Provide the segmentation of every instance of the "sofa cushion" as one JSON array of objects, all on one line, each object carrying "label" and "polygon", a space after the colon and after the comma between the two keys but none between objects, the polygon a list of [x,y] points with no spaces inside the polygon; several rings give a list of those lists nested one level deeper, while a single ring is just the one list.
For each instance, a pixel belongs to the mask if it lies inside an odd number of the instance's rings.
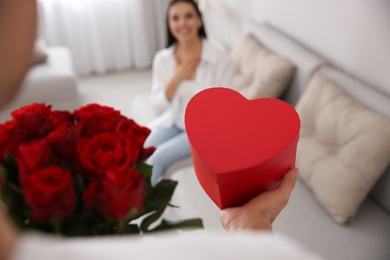
[{"label": "sofa cushion", "polygon": [[363,201],[374,184],[381,176],[388,164],[390,156],[390,120],[383,116],[367,108],[348,95],[335,84],[318,72],[310,82],[297,105],[297,110],[301,118],[301,131],[297,154],[297,164],[301,171],[301,176],[304,181],[313,191],[318,200],[335,221],[342,224],[348,223],[354,216]]},{"label": "sofa cushion", "polygon": [[[328,65],[326,66],[322,66],[320,72],[330,80],[335,83],[352,97],[364,105],[390,119],[390,89],[386,94],[379,88],[371,86],[352,76],[334,67]],[[390,213],[390,164],[382,176],[376,183],[376,184],[372,190],[370,196]]]},{"label": "sofa cushion", "polygon": [[242,38],[232,51],[232,58],[235,70],[235,83],[240,93],[249,99],[253,99],[263,97],[279,97],[284,90],[291,79],[295,71],[295,66],[285,59],[275,54],[270,52],[261,45],[252,35],[248,34],[243,37]]},{"label": "sofa cushion", "polygon": [[282,99],[293,105],[295,105],[301,94],[304,90],[313,74],[321,65],[326,64],[326,60],[317,54],[288,36],[273,26],[267,23],[260,24],[250,20],[246,20],[244,26],[244,33],[253,35],[264,47],[289,61],[297,67],[293,79],[287,87],[285,92],[282,96]]}]

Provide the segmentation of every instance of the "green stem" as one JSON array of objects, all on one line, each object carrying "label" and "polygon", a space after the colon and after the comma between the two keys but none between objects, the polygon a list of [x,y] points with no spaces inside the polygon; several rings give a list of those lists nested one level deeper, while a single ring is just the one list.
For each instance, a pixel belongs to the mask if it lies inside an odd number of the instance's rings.
[{"label": "green stem", "polygon": [[15,185],[15,184],[12,183],[8,183],[9,187],[20,194],[23,194],[23,190]]},{"label": "green stem", "polygon": [[62,221],[60,219],[56,218],[52,220],[52,224],[54,228],[55,233],[59,235],[62,233]]},{"label": "green stem", "polygon": [[122,220],[118,220],[117,225],[116,235],[117,234],[122,234],[123,232],[123,231],[125,224],[125,219],[120,219]]}]

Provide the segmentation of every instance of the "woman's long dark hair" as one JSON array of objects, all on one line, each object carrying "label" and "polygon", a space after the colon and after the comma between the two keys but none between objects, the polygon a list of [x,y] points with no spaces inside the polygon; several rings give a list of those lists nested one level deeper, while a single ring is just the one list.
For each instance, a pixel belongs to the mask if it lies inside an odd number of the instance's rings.
[{"label": "woman's long dark hair", "polygon": [[202,24],[198,31],[198,34],[201,39],[203,39],[207,38],[206,32],[204,26],[202,15],[196,3],[192,0],[174,0],[169,4],[167,12],[167,35],[168,39],[166,48],[167,47],[169,47],[177,42],[177,40],[172,34],[169,28],[169,11],[171,7],[172,6],[177,3],[183,2],[184,3],[188,3],[192,5],[196,11],[201,20]]}]

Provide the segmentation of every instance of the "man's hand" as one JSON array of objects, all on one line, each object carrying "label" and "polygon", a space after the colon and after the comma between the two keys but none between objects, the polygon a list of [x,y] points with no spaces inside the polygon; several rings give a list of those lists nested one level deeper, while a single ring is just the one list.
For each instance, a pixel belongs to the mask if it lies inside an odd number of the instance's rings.
[{"label": "man's hand", "polygon": [[10,256],[16,247],[19,240],[19,234],[15,227],[14,227],[8,219],[3,209],[0,209],[0,260],[4,260],[9,259]]},{"label": "man's hand", "polygon": [[221,211],[220,215],[220,219],[223,226],[227,231],[240,229],[259,230],[271,231],[273,222],[287,204],[297,179],[298,173],[298,169],[290,169],[285,175],[278,186],[274,189],[263,193],[257,196],[241,207],[227,208]]}]

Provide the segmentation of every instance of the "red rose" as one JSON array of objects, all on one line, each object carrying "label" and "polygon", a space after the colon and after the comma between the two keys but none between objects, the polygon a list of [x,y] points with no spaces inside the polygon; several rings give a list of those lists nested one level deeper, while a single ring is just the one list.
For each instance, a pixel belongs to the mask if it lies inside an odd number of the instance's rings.
[{"label": "red rose", "polygon": [[88,139],[86,138],[80,140],[77,144],[77,151],[81,166],[89,178],[93,178],[104,175],[109,169],[109,171],[115,171],[124,172],[136,165],[142,148],[125,134],[117,133],[103,133]]},{"label": "red rose", "polygon": [[[117,132],[128,134],[131,139],[135,142],[141,147],[143,147],[146,139],[149,135],[151,131],[148,128],[140,126],[132,120],[130,119],[123,119],[118,125]],[[148,147],[150,148],[143,149],[141,150],[139,158],[137,163],[144,161],[148,158],[154,153],[155,149],[154,147]]]},{"label": "red rose", "polygon": [[140,154],[139,160],[137,161],[142,162],[146,160],[155,152],[156,148],[154,147],[148,147],[150,148],[143,149]]},{"label": "red rose", "polygon": [[6,154],[9,153],[13,154],[15,151],[17,147],[21,142],[25,141],[26,137],[25,132],[21,129],[18,126],[14,120],[12,120],[0,125],[0,162],[3,161]]},{"label": "red rose", "polygon": [[34,221],[44,223],[48,223],[55,218],[63,219],[72,213],[76,202],[76,193],[75,191],[71,171],[57,167],[49,167],[32,172],[30,178],[30,184],[24,188],[25,200],[26,205],[31,209],[31,216]]},{"label": "red rose", "polygon": [[138,210],[143,207],[144,193],[144,176],[132,169],[124,171],[108,170],[105,176],[100,179],[93,180],[83,195],[83,200],[87,206],[96,210],[102,214],[106,215],[115,219],[120,219],[126,216],[130,210]]},{"label": "red rose", "polygon": [[83,136],[91,137],[91,136],[105,132],[111,132],[109,133],[115,132],[118,124],[123,118],[120,114],[120,112],[115,110],[112,108],[95,104],[91,104],[80,108],[74,112],[75,117],[77,122],[83,126],[82,133]]},{"label": "red rose", "polygon": [[50,133],[47,137],[47,141],[50,143],[53,153],[57,156],[59,161],[64,162],[74,163],[76,158],[77,158],[76,153],[76,144],[80,137],[81,130],[81,126],[76,126],[70,122],[65,122],[55,130]]},{"label": "red rose", "polygon": [[140,126],[136,123],[133,120],[124,118],[118,125],[117,132],[126,133],[131,135],[131,138],[133,138],[142,146],[149,135],[151,131],[148,128]]},{"label": "red rose", "polygon": [[51,130],[57,129],[60,126],[64,123],[70,123],[74,124],[74,115],[71,113],[67,111],[62,111],[54,110],[56,111],[52,111],[50,115],[50,126]]},{"label": "red rose", "polygon": [[19,177],[21,184],[23,187],[28,185],[29,178],[32,174],[34,172],[41,168],[45,168],[54,164],[54,160],[52,158],[52,152],[49,143],[44,139],[39,139],[30,143],[19,145],[17,152],[15,156],[15,160],[17,164],[19,173]]},{"label": "red rose", "polygon": [[38,138],[46,136],[51,127],[50,121],[51,113],[51,105],[47,106],[43,104],[31,104],[31,105],[23,107],[10,113],[19,127],[24,130],[28,138]]}]

